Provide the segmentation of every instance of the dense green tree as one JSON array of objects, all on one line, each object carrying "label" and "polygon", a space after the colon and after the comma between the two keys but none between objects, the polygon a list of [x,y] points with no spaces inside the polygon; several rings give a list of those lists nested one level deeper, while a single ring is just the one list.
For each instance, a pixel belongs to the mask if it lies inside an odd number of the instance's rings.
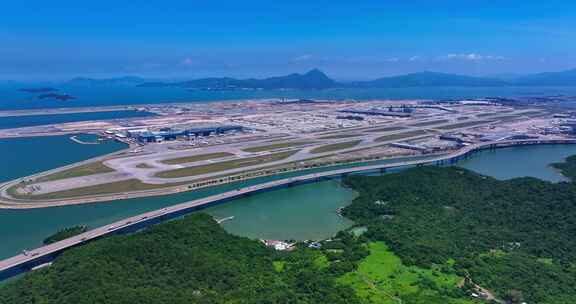
[{"label": "dense green tree", "polygon": [[553,162],[552,167],[559,169],[563,175],[571,179],[572,180],[576,180],[576,154],[565,159],[565,161],[560,163],[554,163]]},{"label": "dense green tree", "polygon": [[136,234],[116,236],[90,243],[84,246],[67,251],[50,267],[30,273],[0,288],[0,304],[52,303],[56,304],[133,303],[164,303],[168,304],[189,303],[357,303],[354,292],[346,287],[335,285],[333,278],[313,266],[310,254],[294,252],[289,254],[286,258],[296,262],[290,271],[278,273],[273,266],[273,260],[278,257],[276,252],[263,246],[260,242],[228,234],[206,214],[194,214],[183,219],[157,225]]},{"label": "dense green tree", "polygon": [[576,259],[576,186],[572,183],[552,183],[532,178],[523,178],[501,181],[460,168],[422,167],[379,177],[351,176],[344,182],[361,194],[351,205],[343,210],[343,215],[368,226],[367,237],[386,242],[395,253],[401,257],[404,263],[424,267],[443,264],[452,259],[456,261],[455,266],[462,276],[468,273],[482,285],[496,291],[500,297],[506,296],[513,302],[521,298],[530,303],[576,303],[576,278],[572,269]]}]

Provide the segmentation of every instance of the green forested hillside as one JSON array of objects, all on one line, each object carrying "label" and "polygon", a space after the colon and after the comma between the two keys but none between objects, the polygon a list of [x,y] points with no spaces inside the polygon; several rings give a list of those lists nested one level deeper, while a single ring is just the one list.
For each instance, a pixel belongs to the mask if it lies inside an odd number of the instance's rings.
[{"label": "green forested hillside", "polygon": [[569,178],[574,181],[575,179],[576,181],[576,155],[574,155],[567,158],[566,158],[564,162],[557,163],[553,163],[552,166],[553,167],[560,170],[563,175]]},{"label": "green forested hillside", "polygon": [[341,231],[333,239],[322,241],[322,249],[312,249],[301,243],[293,252],[278,252],[264,247],[260,241],[229,235],[206,214],[194,214],[181,219],[157,225],[138,233],[107,238],[67,251],[51,266],[25,275],[0,287],[0,304],[41,304],[224,303],[311,303],[460,304],[487,303],[472,297],[482,287],[497,298],[511,303],[576,304],[576,186],[572,183],[551,183],[532,178],[524,178],[501,181],[459,168],[421,167],[379,177],[349,176],[344,183],[359,192],[359,196],[342,213],[368,229],[361,236]]},{"label": "green forested hillside", "polygon": [[422,167],[380,177],[351,176],[346,183],[361,193],[352,205],[343,210],[345,215],[368,226],[367,238],[383,241],[407,264],[426,268],[444,264],[450,260],[455,260],[455,267],[461,276],[470,275],[471,279],[482,286],[494,291],[502,298],[518,295],[529,303],[576,303],[576,246],[576,187],[571,183],[554,184],[531,178],[523,178],[506,181],[500,181],[459,168]]},{"label": "green forested hillside", "polygon": [[[332,273],[337,265],[321,269],[314,266],[313,257],[304,250],[280,256],[257,241],[229,235],[206,214],[195,214],[179,220],[155,226],[143,232],[131,235],[110,237],[64,253],[52,266],[28,274],[0,288],[0,304],[50,303],[59,304],[88,304],[101,303],[105,304],[164,303],[169,304],[188,303],[358,303],[355,295],[348,287],[335,285]],[[275,270],[274,263],[275,259],[284,265],[282,271]]]}]

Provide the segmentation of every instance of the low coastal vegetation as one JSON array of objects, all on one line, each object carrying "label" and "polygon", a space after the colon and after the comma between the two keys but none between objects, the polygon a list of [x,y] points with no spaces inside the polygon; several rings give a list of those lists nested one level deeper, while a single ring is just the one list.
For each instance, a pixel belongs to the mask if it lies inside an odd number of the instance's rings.
[{"label": "low coastal vegetation", "polygon": [[70,227],[60,230],[56,233],[46,238],[42,243],[46,245],[50,244],[81,234],[87,231],[87,226],[73,226],[75,227]]}]

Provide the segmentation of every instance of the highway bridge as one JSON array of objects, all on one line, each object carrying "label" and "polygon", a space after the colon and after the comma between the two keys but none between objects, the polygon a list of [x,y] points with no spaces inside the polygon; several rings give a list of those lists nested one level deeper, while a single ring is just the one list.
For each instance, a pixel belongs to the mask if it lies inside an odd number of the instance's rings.
[{"label": "highway bridge", "polygon": [[116,234],[130,233],[164,221],[179,217],[194,211],[233,200],[240,197],[290,186],[332,179],[337,179],[352,173],[384,173],[388,169],[413,166],[432,165],[448,165],[468,157],[476,151],[514,146],[552,144],[576,144],[576,139],[556,139],[540,140],[535,139],[531,140],[518,140],[480,143],[467,146],[453,153],[430,159],[408,161],[390,164],[368,165],[309,174],[255,185],[230,191],[138,215],[107,225],[89,231],[61,241],[32,250],[23,252],[13,257],[0,261],[0,281],[28,271],[51,262],[65,250],[78,246],[93,240]]}]

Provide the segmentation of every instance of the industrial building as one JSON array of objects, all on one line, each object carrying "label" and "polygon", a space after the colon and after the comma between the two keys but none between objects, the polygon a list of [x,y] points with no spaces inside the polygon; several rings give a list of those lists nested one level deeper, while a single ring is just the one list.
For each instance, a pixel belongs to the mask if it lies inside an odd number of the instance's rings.
[{"label": "industrial building", "polygon": [[207,127],[184,129],[162,128],[157,131],[151,131],[147,129],[131,130],[126,132],[128,137],[136,139],[138,142],[143,143],[157,142],[175,140],[180,137],[192,137],[216,135],[232,132],[241,131],[245,128],[241,126],[235,125],[230,125],[226,126]]}]

